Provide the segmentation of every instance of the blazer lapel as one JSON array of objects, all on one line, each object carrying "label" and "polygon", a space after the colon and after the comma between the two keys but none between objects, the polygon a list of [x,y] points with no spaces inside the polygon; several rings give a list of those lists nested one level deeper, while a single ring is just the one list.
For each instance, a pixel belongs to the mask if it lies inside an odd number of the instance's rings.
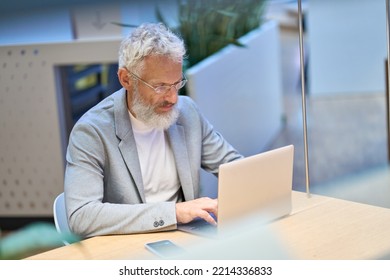
[{"label": "blazer lapel", "polygon": [[184,198],[186,201],[194,199],[194,188],[191,173],[191,169],[186,144],[184,133],[184,128],[178,124],[173,124],[168,130],[168,135],[174,155],[178,172],[180,182],[183,190]]},{"label": "blazer lapel", "polygon": [[125,89],[121,89],[118,93],[114,98],[114,106],[115,124],[116,134],[121,140],[118,146],[124,160],[130,173],[139,192],[141,200],[145,203],[146,201],[144,193],[144,189],[141,170],[139,162],[139,159],[135,141],[129,116],[128,113],[126,98],[126,93]]}]

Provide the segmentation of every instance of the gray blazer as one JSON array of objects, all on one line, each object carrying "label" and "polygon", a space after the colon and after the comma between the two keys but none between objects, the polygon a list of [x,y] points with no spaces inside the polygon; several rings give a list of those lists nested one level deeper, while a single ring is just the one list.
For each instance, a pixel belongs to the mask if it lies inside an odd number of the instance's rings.
[{"label": "gray blazer", "polygon": [[[135,141],[126,103],[126,91],[122,89],[111,95],[87,112],[75,125],[70,135],[66,158],[67,162],[65,174],[65,199],[70,228],[75,233],[85,237],[100,235],[133,233],[176,229],[176,223],[175,202],[145,203],[144,188]],[[178,120],[167,130],[168,138],[172,147],[184,198],[188,201],[199,197],[199,185],[200,167],[216,175],[220,164],[238,159],[242,157],[211,125],[201,114],[195,104],[189,97],[179,96],[178,106],[180,113]]]}]

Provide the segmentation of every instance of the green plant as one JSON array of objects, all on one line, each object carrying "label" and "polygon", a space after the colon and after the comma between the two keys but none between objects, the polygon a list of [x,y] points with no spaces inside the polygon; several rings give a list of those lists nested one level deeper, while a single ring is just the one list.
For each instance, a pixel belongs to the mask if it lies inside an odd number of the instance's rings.
[{"label": "green plant", "polygon": [[[156,10],[156,14],[157,20],[163,23],[176,33],[181,36],[185,43],[188,54],[183,64],[183,73],[187,69],[220,50],[229,44],[233,44],[240,47],[246,47],[240,43],[238,39],[249,32],[260,27],[264,20],[265,13],[268,0],[177,0],[178,10],[177,22],[170,25],[157,5]],[[113,22],[113,24],[124,27],[136,27],[138,25]],[[186,95],[186,88],[182,88],[180,94]],[[170,18],[169,22],[175,21]]]},{"label": "green plant", "polygon": [[[237,40],[242,36],[255,29],[261,26],[264,16],[267,0],[178,0],[178,22],[177,27],[169,26],[184,39],[188,53],[188,57],[185,66],[189,68],[202,60],[218,51],[229,44],[234,44],[238,46],[244,46]],[[158,7],[156,12],[158,20],[168,25]]]}]

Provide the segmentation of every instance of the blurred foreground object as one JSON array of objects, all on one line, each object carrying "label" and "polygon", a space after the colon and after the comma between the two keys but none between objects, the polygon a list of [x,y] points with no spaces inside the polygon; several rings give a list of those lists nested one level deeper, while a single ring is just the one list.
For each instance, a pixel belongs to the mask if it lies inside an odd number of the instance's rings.
[{"label": "blurred foreground object", "polygon": [[82,240],[81,238],[71,233],[58,233],[54,225],[47,223],[34,223],[23,228],[0,239],[0,259],[20,259],[52,249],[59,247],[64,245],[63,240],[72,243]]}]

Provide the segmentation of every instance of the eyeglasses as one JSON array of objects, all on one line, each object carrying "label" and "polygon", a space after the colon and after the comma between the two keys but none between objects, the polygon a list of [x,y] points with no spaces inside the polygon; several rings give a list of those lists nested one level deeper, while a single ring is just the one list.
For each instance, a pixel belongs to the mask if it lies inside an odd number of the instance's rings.
[{"label": "eyeglasses", "polygon": [[177,92],[178,91],[182,88],[184,87],[187,82],[187,80],[183,73],[183,77],[185,77],[180,81],[176,83],[168,85],[153,86],[148,83],[133,73],[129,71],[130,74],[135,78],[140,81],[147,86],[155,91],[156,94],[161,95],[167,93],[173,86]]}]

